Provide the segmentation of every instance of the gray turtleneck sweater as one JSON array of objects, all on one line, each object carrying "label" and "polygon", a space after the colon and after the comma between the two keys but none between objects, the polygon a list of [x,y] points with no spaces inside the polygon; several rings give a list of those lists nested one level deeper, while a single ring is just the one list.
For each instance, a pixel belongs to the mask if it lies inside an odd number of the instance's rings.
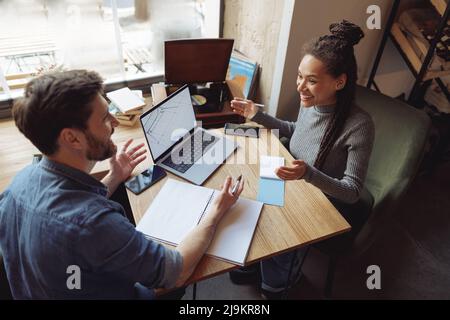
[{"label": "gray turtleneck sweater", "polygon": [[302,178],[319,188],[326,194],[345,203],[355,203],[358,199],[364,183],[374,139],[374,124],[369,114],[356,106],[352,108],[340,135],[337,139],[329,153],[321,170],[313,167],[324,133],[334,111],[334,106],[322,106],[306,108],[301,106],[297,122],[282,121],[259,111],[251,120],[271,129],[280,129],[280,135],[290,138],[289,150],[295,159],[304,160],[307,164],[306,173]]}]

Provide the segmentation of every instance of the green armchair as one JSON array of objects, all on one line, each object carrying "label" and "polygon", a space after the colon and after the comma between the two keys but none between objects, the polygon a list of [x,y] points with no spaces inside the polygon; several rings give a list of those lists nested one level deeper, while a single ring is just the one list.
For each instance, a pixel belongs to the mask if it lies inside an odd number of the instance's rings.
[{"label": "green armchair", "polygon": [[374,199],[371,217],[360,234],[356,243],[361,246],[369,244],[373,241],[375,231],[381,227],[380,222],[391,213],[396,210],[396,208],[416,174],[424,154],[427,140],[432,123],[426,113],[398,100],[389,97],[364,87],[357,87],[356,103],[370,114],[375,124],[375,139],[366,179],[365,186]]},{"label": "green armchair", "polygon": [[365,183],[365,187],[361,194],[360,200],[355,204],[353,212],[358,215],[357,225],[353,225],[350,236],[332,239],[316,244],[315,247],[330,256],[325,288],[325,297],[331,297],[334,274],[338,259],[345,253],[361,252],[366,249],[372,244],[383,225],[384,219],[395,211],[400,201],[416,174],[424,154],[427,140],[429,134],[431,121],[425,113],[400,101],[363,87],[358,87],[355,100],[357,105],[369,113],[374,121],[375,129],[375,139]]}]

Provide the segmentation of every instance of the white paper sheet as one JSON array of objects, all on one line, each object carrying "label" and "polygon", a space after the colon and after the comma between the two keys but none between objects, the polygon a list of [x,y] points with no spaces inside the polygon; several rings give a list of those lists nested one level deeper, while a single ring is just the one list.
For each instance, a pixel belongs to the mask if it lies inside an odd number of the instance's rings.
[{"label": "white paper sheet", "polygon": [[286,160],[282,157],[272,156],[266,156],[262,155],[261,157],[260,155],[260,176],[261,178],[265,178],[281,180],[275,173],[275,170],[279,167],[284,165],[285,161]]}]

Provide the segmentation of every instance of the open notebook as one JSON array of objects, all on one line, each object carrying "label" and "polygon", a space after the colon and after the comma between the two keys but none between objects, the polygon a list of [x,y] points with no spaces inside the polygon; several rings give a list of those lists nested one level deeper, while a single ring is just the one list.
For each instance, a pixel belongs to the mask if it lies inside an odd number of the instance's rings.
[{"label": "open notebook", "polygon": [[[219,191],[182,182],[172,179],[168,179],[146,212],[136,228],[150,238],[174,245],[178,245],[183,239],[201,220],[203,216],[209,212],[210,207]],[[244,265],[257,223],[259,218],[263,203],[241,197],[236,203],[224,216],[218,226],[214,238],[206,254],[235,264]]]}]

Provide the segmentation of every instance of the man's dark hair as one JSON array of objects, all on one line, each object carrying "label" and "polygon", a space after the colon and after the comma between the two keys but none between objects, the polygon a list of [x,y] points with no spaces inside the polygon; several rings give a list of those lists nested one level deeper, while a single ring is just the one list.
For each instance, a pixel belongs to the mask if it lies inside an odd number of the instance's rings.
[{"label": "man's dark hair", "polygon": [[57,139],[63,128],[74,128],[82,130],[87,130],[87,122],[92,112],[91,103],[95,98],[97,94],[103,92],[103,81],[99,74],[93,71],[81,70],[73,70],[71,71],[57,72],[42,75],[30,81],[26,86],[24,96],[15,102],[12,112],[15,123],[19,129],[43,154],[50,155],[54,154],[58,149]]},{"label": "man's dark hair", "polygon": [[357,65],[354,53],[354,46],[365,36],[360,27],[348,21],[344,20],[339,23],[334,23],[329,26],[331,34],[322,36],[307,43],[303,48],[303,55],[309,54],[320,60],[324,63],[328,73],[336,78],[342,74],[346,74],[347,80],[343,89],[337,91],[337,96],[336,109],[322,139],[319,151],[313,167],[320,169],[323,165],[328,154],[340,133],[345,123],[351,107],[353,106],[356,88],[357,74]]}]

